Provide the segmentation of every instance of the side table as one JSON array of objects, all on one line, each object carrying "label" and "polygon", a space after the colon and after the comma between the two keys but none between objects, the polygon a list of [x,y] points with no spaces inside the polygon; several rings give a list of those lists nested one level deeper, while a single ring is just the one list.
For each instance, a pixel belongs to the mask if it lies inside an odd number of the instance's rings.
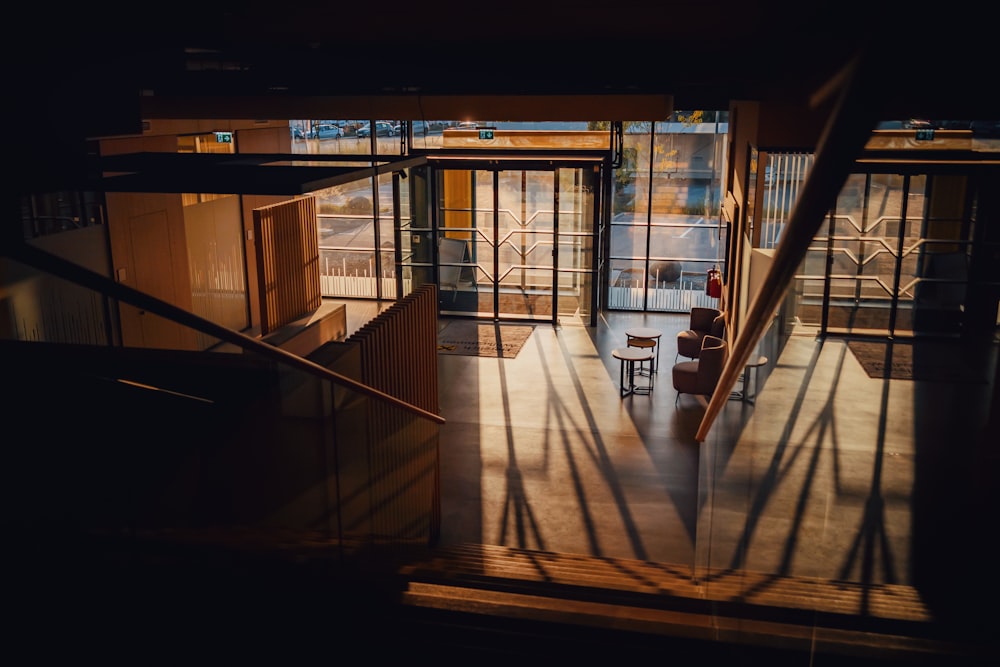
[{"label": "side table", "polygon": [[620,361],[620,369],[619,380],[620,394],[622,398],[634,394],[650,394],[653,387],[653,376],[649,376],[649,383],[641,386],[637,385],[635,380],[637,372],[636,367],[636,362],[641,363],[654,360],[654,354],[650,349],[644,348],[627,347],[625,348],[617,348],[612,351],[612,356]]},{"label": "side table", "polygon": [[[747,403],[754,404],[758,389],[759,377],[759,368],[767,364],[768,359],[765,355],[761,355],[745,363],[742,375],[742,390],[730,394],[730,399],[735,400],[741,400]],[[749,376],[752,371],[754,374],[754,381],[753,386],[754,392],[752,395],[748,393]]]},{"label": "side table", "polygon": [[657,329],[646,327],[635,327],[624,330],[627,340],[628,347],[647,347],[655,349],[655,358],[652,364],[651,373],[657,373],[659,362],[659,340],[662,335],[661,331]]}]

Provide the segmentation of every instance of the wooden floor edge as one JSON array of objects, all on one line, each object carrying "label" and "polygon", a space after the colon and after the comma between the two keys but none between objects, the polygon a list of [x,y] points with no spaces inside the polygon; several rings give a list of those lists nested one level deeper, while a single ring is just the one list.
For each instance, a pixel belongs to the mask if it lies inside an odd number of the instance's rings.
[{"label": "wooden floor edge", "polygon": [[436,584],[413,583],[402,595],[401,602],[411,607],[482,616],[492,616],[633,632],[642,634],[798,651],[831,653],[858,657],[899,659],[911,656],[976,656],[967,647],[944,641],[924,638],[724,617],[715,615],[521,594],[473,589]]}]

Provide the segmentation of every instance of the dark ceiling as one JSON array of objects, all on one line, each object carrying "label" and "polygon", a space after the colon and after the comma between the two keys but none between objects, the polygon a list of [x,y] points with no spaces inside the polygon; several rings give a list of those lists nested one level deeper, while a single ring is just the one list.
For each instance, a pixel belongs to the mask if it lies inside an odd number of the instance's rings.
[{"label": "dark ceiling", "polygon": [[105,9],[81,2],[55,10],[40,3],[26,5],[14,30],[19,40],[5,60],[14,67],[6,82],[16,91],[14,153],[28,174],[53,171],[53,158],[70,171],[84,168],[88,155],[79,147],[86,136],[135,133],[142,122],[142,99],[169,99],[181,111],[187,102],[239,97],[248,117],[275,100],[356,96],[647,94],[672,96],[675,109],[726,109],[730,100],[767,100],[803,104],[861,52],[885,82],[871,100],[883,118],[1000,118],[994,79],[996,57],[989,19],[957,2],[920,10],[911,5],[868,2],[688,2],[632,0],[563,3],[511,0],[501,3],[443,2],[224,2],[180,0],[159,5]]}]

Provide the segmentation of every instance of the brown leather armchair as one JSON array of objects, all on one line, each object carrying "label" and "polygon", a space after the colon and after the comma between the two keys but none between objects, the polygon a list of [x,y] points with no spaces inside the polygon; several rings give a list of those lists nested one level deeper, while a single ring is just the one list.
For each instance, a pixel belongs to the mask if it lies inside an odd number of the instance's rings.
[{"label": "brown leather armchair", "polygon": [[729,356],[729,347],[727,341],[718,337],[707,335],[702,338],[702,344],[698,359],[675,363],[672,372],[673,387],[677,392],[675,404],[682,393],[692,394],[709,397],[713,394]]},{"label": "brown leather armchair", "polygon": [[677,334],[677,352],[675,360],[680,356],[695,359],[699,358],[704,337],[709,335],[726,340],[726,329],[725,312],[714,308],[704,307],[692,307],[690,314],[689,330],[682,331]]}]

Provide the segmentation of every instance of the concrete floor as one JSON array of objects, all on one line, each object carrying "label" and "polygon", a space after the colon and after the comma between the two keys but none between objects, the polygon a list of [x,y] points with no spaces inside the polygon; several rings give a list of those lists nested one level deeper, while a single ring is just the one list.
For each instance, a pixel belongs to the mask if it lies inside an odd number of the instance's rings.
[{"label": "concrete floor", "polygon": [[[985,480],[997,478],[996,343],[988,343],[977,360],[982,382],[941,383],[869,378],[844,341],[795,334],[780,355],[761,370],[764,381],[756,403],[729,400],[704,444],[693,439],[705,410],[696,397],[676,394],[670,380],[677,332],[686,328],[686,314],[605,313],[596,328],[573,322],[539,324],[515,359],[439,355],[441,412],[448,422],[441,428],[442,544],[476,543],[669,563],[692,568],[730,569],[915,588],[940,618],[971,627],[991,627],[998,614],[978,603],[983,592],[1000,590],[991,547],[998,495]],[[662,330],[661,365],[651,394],[619,397],[619,363],[610,351],[626,344],[625,328],[638,326]]]}]

